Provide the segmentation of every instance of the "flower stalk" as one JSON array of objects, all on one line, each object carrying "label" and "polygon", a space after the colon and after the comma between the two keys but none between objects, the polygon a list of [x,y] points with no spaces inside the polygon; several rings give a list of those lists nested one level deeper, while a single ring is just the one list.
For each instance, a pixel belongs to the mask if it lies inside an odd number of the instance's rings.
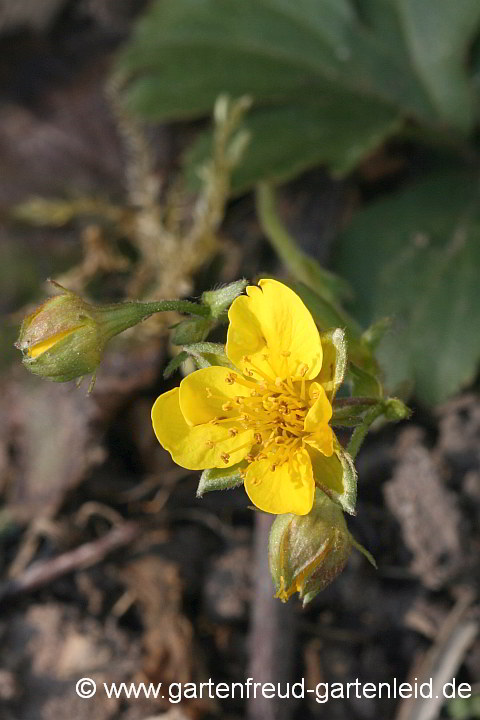
[{"label": "flower stalk", "polygon": [[184,300],[165,300],[153,302],[128,302],[105,305],[95,305],[88,303],[79,296],[52,281],[52,283],[60,292],[46,301],[25,318],[22,324],[16,346],[23,354],[23,363],[28,370],[47,379],[57,382],[66,382],[95,372],[101,361],[105,347],[111,338],[158,312],[173,311],[188,313],[202,320],[209,317],[210,311],[208,307]]}]

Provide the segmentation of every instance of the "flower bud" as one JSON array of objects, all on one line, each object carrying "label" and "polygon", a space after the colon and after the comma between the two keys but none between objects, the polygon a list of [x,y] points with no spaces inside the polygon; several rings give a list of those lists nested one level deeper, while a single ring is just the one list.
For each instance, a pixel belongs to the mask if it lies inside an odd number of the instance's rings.
[{"label": "flower bud", "polygon": [[228,310],[234,299],[244,291],[247,284],[248,284],[246,280],[242,279],[219,288],[215,290],[207,291],[202,294],[202,303],[209,307],[212,317],[216,319]]},{"label": "flower bud", "polygon": [[157,303],[128,302],[101,306],[94,306],[84,301],[81,297],[57,284],[53,283],[61,292],[40,305],[36,310],[24,319],[16,345],[23,353],[23,363],[31,372],[56,382],[65,382],[95,372],[101,360],[105,346],[113,336],[138,323],[156,311],[174,309],[175,301],[161,301]]},{"label": "flower bud", "polygon": [[93,372],[99,365],[104,345],[98,324],[90,312],[90,306],[78,296],[68,291],[63,292],[49,299],[24,319],[16,346],[24,353],[23,363],[31,372],[58,382],[66,381]]},{"label": "flower bud", "polygon": [[276,590],[276,596],[285,602],[296,592],[300,594],[304,606],[340,574],[345,566],[353,546],[352,538],[347,528],[342,510],[339,505],[330,500],[321,490],[316,490],[313,507],[309,514],[301,516],[293,514],[278,515],[271,528],[269,543],[269,559],[270,569]]},{"label": "flower bud", "polygon": [[411,414],[410,410],[400,399],[396,398],[390,398],[386,401],[385,410],[385,416],[387,420],[395,422],[403,420],[408,419]]}]

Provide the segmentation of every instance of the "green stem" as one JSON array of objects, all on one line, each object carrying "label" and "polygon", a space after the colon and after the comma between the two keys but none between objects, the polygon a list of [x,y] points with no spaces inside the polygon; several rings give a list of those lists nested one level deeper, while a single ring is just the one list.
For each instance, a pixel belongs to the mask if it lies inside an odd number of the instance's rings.
[{"label": "green stem", "polygon": [[340,398],[336,398],[334,402],[334,408],[340,408],[354,406],[369,406],[378,404],[378,398],[366,397],[356,396],[358,397]]},{"label": "green stem", "polygon": [[262,229],[281,259],[295,277],[306,284],[308,284],[308,279],[302,266],[303,256],[298,249],[294,241],[279,218],[277,214],[274,191],[270,185],[266,183],[261,183],[257,186],[256,193],[256,202],[258,214]]},{"label": "green stem", "polygon": [[150,302],[129,301],[122,303],[93,307],[91,311],[96,320],[100,323],[105,340],[112,337],[137,324],[154,314],[160,312],[172,311],[205,317],[210,317],[210,308],[185,300],[162,300]]},{"label": "green stem", "polygon": [[159,312],[174,311],[181,313],[197,315],[207,317],[210,315],[210,309],[206,306],[186,300],[162,300],[160,301],[141,302],[139,301],[130,301],[125,303],[121,303],[122,305],[137,306],[143,310],[145,317]]},{"label": "green stem", "polygon": [[279,217],[277,210],[274,190],[270,184],[263,182],[256,186],[256,206],[259,220],[263,231],[280,258],[295,278],[319,294],[325,300],[335,307],[337,312],[341,312],[336,303],[337,296],[351,296],[351,291],[347,283],[324,268],[312,257],[298,248],[296,243]]},{"label": "green stem", "polygon": [[380,417],[385,411],[385,402],[379,402],[367,412],[363,420],[362,424],[355,429],[350,440],[347,447],[347,451],[353,460],[355,459],[361,446],[363,443],[370,427],[376,419]]}]

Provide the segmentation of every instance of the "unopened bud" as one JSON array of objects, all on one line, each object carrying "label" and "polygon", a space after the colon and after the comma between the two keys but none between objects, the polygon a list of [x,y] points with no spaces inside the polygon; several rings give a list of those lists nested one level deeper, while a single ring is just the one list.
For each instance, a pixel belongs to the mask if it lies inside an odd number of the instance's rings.
[{"label": "unopened bud", "polygon": [[241,280],[235,281],[218,289],[204,292],[202,296],[202,302],[209,307],[213,318],[219,318],[223,313],[227,311],[235,298],[243,292],[248,283],[246,280],[242,279]]},{"label": "unopened bud", "polygon": [[278,598],[285,602],[297,591],[305,605],[339,575],[345,566],[353,546],[352,538],[347,528],[342,510],[320,490],[316,490],[313,508],[308,515],[283,514],[276,517],[271,529],[269,543],[269,559],[270,569]]},{"label": "unopened bud", "polygon": [[390,421],[400,421],[408,418],[411,414],[410,410],[400,399],[396,398],[390,398],[386,401],[385,410],[385,417]]},{"label": "unopened bud", "polygon": [[23,363],[31,372],[56,382],[64,382],[95,372],[100,362],[106,345],[113,336],[135,325],[153,313],[164,310],[188,310],[193,304],[182,301],[162,301],[150,303],[130,302],[96,306],[88,303],[79,296],[54,283],[61,293],[50,298],[24,319],[16,346],[23,352]]},{"label": "unopened bud", "polygon": [[67,381],[93,372],[99,365],[104,345],[98,324],[90,312],[90,306],[78,296],[68,291],[63,292],[49,299],[24,319],[16,345],[23,353],[23,363],[31,372],[58,382]]}]

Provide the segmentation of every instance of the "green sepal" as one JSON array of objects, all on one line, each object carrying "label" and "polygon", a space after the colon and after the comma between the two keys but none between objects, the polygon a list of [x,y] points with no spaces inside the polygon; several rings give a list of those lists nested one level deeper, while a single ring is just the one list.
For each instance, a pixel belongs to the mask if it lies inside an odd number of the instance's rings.
[{"label": "green sepal", "polygon": [[347,375],[351,385],[353,398],[359,396],[364,397],[381,398],[383,395],[383,387],[380,381],[375,374],[364,369],[353,363],[349,366]]},{"label": "green sepal", "polygon": [[205,339],[215,324],[214,320],[210,317],[191,316],[180,322],[174,326],[171,338],[173,345],[186,345],[199,342]]},{"label": "green sepal", "polygon": [[376,569],[378,569],[377,563],[376,563],[375,559],[371,553],[360,543],[350,534],[350,539],[353,546],[357,550],[364,555],[364,556],[372,566]]},{"label": "green sepal", "polygon": [[225,490],[235,488],[243,484],[243,479],[239,471],[245,468],[248,465],[243,461],[227,468],[219,468],[207,469],[202,472],[196,494],[199,499],[207,492],[218,490]]},{"label": "green sepal", "polygon": [[309,450],[315,484],[333,501],[342,507],[344,511],[352,515],[355,513],[357,490],[357,473],[352,458],[337,442],[334,447],[334,452],[331,457],[327,457],[318,451]]},{"label": "green sepal", "polygon": [[352,549],[352,539],[346,525],[344,514],[339,506],[328,498],[321,490],[316,489],[312,510],[306,515],[300,516],[292,514],[277,515],[271,527],[269,539],[269,565],[277,596],[284,603],[297,591],[305,606],[318,592],[325,588],[343,570]]},{"label": "green sepal", "polygon": [[319,375],[316,379],[324,388],[331,403],[344,378],[347,366],[347,344],[344,329],[338,328],[320,333],[323,352],[323,358],[321,371]]},{"label": "green sepal", "polygon": [[186,351],[182,351],[176,355],[170,360],[165,369],[163,375],[164,379],[168,379],[189,357],[188,353]]},{"label": "green sepal", "polygon": [[[378,567],[374,558],[372,554],[362,545],[349,533],[351,545],[354,548],[364,555],[364,556],[373,567],[374,567],[377,571]],[[302,596],[303,600],[303,608],[314,599],[319,593],[324,588],[320,587],[319,588],[315,588],[306,593]]]},{"label": "green sepal", "polygon": [[203,368],[213,366],[218,366],[227,367],[231,369],[235,369],[233,365],[225,354],[225,346],[219,343],[201,342],[190,344],[185,346],[184,349],[193,359],[199,368]]}]

